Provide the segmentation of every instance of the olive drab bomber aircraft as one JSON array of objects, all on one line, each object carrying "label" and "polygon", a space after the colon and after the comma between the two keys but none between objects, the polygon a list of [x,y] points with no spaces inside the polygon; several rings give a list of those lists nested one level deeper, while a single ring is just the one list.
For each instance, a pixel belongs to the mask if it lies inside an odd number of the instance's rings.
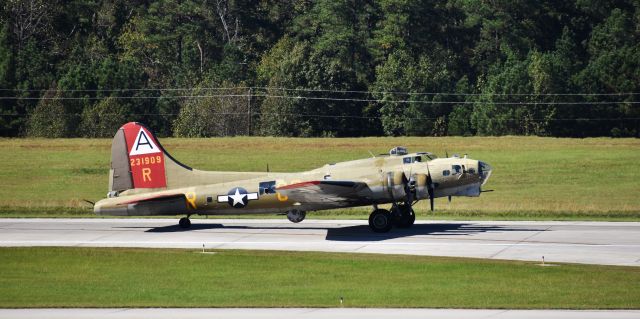
[{"label": "olive drab bomber aircraft", "polygon": [[[179,220],[180,227],[190,228],[190,215],[285,214],[290,221],[296,223],[303,221],[308,211],[313,211],[360,206],[373,206],[369,219],[369,227],[376,232],[387,232],[394,226],[404,228],[414,225],[415,215],[412,206],[419,201],[429,199],[432,211],[435,198],[457,196],[478,197],[492,172],[491,166],[484,162],[464,157],[437,158],[434,154],[426,152],[410,153],[403,147],[395,147],[387,154],[368,158],[325,165],[319,168],[297,173],[202,171],[191,168],[177,161],[166,152],[154,134],[145,125],[132,121],[120,127],[113,140],[108,196],[94,204],[94,213],[101,215],[130,216],[168,215],[187,215]],[[379,208],[379,204],[392,204],[390,210]]]}]

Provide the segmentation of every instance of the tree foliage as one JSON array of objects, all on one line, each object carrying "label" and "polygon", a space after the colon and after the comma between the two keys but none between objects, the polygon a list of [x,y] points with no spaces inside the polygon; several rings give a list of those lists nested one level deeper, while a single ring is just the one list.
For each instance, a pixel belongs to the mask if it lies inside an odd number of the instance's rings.
[{"label": "tree foliage", "polygon": [[148,1],[96,0],[77,1],[9,0],[0,3],[0,133],[4,136],[110,136],[121,121],[137,120],[149,124],[161,135],[204,136],[255,134],[284,136],[449,135],[494,135],[517,134],[555,136],[640,136],[640,3],[633,0],[596,0],[544,1],[506,0],[484,1],[450,0],[348,0],[344,1],[152,0]]},{"label": "tree foliage", "polygon": [[[174,122],[174,135],[180,137],[204,137],[244,135],[248,133],[246,130],[249,119],[248,116],[248,96],[247,92],[241,88],[230,88],[218,92],[218,95],[229,95],[221,97],[190,98],[185,101],[181,108],[180,113]],[[193,90],[194,95],[203,95],[205,91],[200,88]]]}]

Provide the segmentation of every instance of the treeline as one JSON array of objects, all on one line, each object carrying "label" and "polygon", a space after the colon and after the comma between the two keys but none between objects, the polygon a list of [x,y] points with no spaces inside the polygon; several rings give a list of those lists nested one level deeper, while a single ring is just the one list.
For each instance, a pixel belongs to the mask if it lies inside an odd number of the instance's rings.
[{"label": "treeline", "polygon": [[640,137],[640,3],[636,0],[426,0],[420,1],[398,0],[283,0],[279,1],[217,0],[5,0],[0,9],[0,134],[4,136],[87,137],[111,137],[119,125],[130,120],[145,122],[161,135],[192,136],[261,135],[294,136],[453,135],[630,136]]}]

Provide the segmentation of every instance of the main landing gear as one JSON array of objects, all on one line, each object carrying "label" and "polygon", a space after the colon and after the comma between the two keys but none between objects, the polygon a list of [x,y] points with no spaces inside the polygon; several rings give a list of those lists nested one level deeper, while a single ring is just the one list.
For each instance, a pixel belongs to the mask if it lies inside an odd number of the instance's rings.
[{"label": "main landing gear", "polygon": [[394,225],[399,228],[409,228],[415,223],[415,214],[411,206],[404,203],[394,204],[391,211],[376,208],[371,214],[369,218],[369,226],[374,232],[385,233],[391,230]]},{"label": "main landing gear", "polygon": [[191,227],[191,223],[189,218],[190,216],[189,214],[189,216],[181,218],[179,221],[179,226],[184,229],[187,229]]},{"label": "main landing gear", "polygon": [[415,219],[415,213],[411,206],[404,203],[399,204],[395,204],[391,211],[393,215],[394,219],[395,225],[400,228],[408,228],[414,225]]},{"label": "main landing gear", "polygon": [[387,210],[383,209],[376,209],[370,214],[369,221],[369,227],[375,232],[381,233],[385,233],[391,230],[393,222],[391,213]]}]

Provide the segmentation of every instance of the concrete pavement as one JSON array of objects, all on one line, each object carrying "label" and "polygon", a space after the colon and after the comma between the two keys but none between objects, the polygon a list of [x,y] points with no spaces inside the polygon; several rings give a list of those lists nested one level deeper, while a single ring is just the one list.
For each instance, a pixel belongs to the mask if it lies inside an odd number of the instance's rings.
[{"label": "concrete pavement", "polygon": [[379,234],[369,231],[366,221],[344,220],[306,220],[299,224],[294,224],[284,219],[194,219],[190,230],[183,230],[177,226],[177,219],[0,219],[0,246],[59,246],[185,248],[202,249],[203,243],[207,249],[251,249],[424,255],[539,261],[544,257],[547,263],[559,262],[635,266],[640,266],[640,222],[570,222],[482,221],[419,221],[410,229],[395,229],[385,234]]}]

